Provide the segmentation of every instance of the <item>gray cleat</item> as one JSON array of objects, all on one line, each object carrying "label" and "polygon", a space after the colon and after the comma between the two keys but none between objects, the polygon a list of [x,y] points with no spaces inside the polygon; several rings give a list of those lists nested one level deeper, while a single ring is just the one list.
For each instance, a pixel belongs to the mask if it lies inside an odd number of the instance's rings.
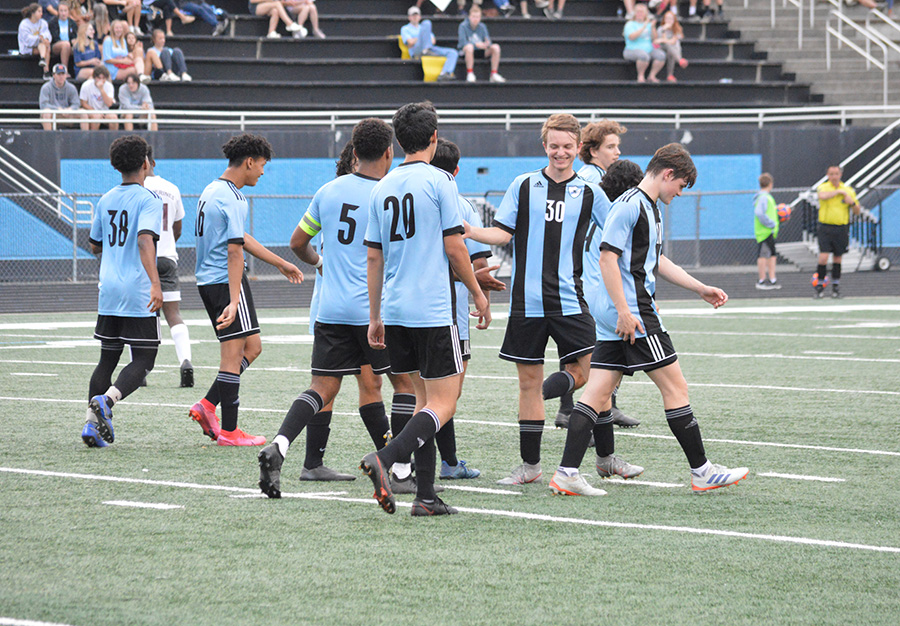
[{"label": "gray cleat", "polygon": [[612,407],[611,413],[613,424],[621,428],[633,428],[639,426],[640,422],[633,418],[627,416],[620,410],[616,407]]},{"label": "gray cleat", "polygon": [[609,478],[615,475],[622,477],[623,479],[627,479],[636,477],[643,473],[644,468],[640,466],[630,464],[615,455],[610,455],[605,457],[596,456],[596,465],[595,465],[598,475],[602,478]]},{"label": "gray cleat", "polygon": [[323,482],[334,481],[353,481],[357,477],[351,474],[341,473],[322,465],[312,469],[303,468],[300,476],[300,480],[305,481],[319,481]]}]

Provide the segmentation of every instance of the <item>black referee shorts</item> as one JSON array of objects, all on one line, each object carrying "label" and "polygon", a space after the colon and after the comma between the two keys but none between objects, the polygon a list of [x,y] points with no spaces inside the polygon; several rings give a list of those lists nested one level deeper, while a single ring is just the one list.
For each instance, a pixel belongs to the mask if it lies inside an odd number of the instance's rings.
[{"label": "black referee shorts", "polygon": [[820,253],[830,253],[836,256],[842,256],[848,250],[849,244],[849,225],[838,225],[818,223],[817,228],[817,232],[818,244]]}]

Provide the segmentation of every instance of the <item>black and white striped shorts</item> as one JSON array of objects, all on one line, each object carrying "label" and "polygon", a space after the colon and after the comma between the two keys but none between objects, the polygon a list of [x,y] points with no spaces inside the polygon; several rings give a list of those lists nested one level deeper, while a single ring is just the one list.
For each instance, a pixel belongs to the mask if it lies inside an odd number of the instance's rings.
[{"label": "black and white striped shorts", "polygon": [[634,345],[625,340],[597,341],[591,357],[591,368],[621,371],[624,375],[632,375],[637,371],[651,371],[673,363],[677,360],[677,355],[668,334],[664,331],[635,339]]},{"label": "black and white striped shorts", "polygon": [[229,284],[225,283],[198,286],[200,295],[218,338],[220,342],[241,338],[260,333],[260,330],[247,276],[243,275],[241,283],[241,292],[237,314],[232,324],[225,329],[218,329],[216,320],[223,312],[230,302]]}]

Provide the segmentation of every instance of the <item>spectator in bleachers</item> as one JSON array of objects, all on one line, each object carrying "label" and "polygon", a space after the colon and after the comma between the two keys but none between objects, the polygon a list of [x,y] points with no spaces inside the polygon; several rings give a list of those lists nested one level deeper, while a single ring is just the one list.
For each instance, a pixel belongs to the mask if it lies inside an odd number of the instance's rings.
[{"label": "spectator in bleachers", "polygon": [[476,82],[474,71],[474,60],[476,56],[480,58],[490,58],[491,63],[490,82],[502,83],[506,80],[498,73],[501,51],[499,44],[493,43],[490,38],[486,25],[481,22],[482,14],[481,6],[473,5],[469,12],[468,17],[461,22],[458,28],[458,48],[464,56],[467,74],[466,78],[467,82]]},{"label": "spectator in bleachers", "polygon": [[142,43],[135,34],[129,31],[125,36],[126,45],[128,50],[128,56],[133,62],[136,75],[141,83],[145,83],[150,82],[150,77],[145,71],[145,57],[144,48]]},{"label": "spectator in bleachers", "polygon": [[[149,111],[154,108],[152,99],[148,87],[137,79],[135,75],[129,75],[124,83],[119,87],[118,94],[119,102],[121,110],[144,110]],[[124,129],[130,131],[134,129],[134,124],[130,120],[134,119],[134,115],[129,113],[124,115]],[[149,130],[154,131],[158,129],[155,119],[155,115],[151,113],[149,124]],[[145,120],[145,116],[138,116],[137,120]]]},{"label": "spectator in bleachers", "polygon": [[440,47],[435,45],[436,41],[432,32],[432,24],[430,20],[421,20],[421,11],[418,7],[414,6],[408,9],[408,15],[409,23],[401,28],[400,36],[404,43],[409,49],[410,57],[417,59],[425,55],[443,56],[446,60],[437,80],[455,80],[455,69],[458,58],[458,53],[456,49]]},{"label": "spectator in bleachers", "polygon": [[680,24],[676,13],[669,11],[663,15],[662,23],[657,31],[657,36],[654,42],[666,55],[667,77],[667,81],[672,82],[678,82],[674,75],[674,69],[676,64],[683,68],[688,65],[688,60],[682,57],[681,41],[683,38],[683,29]]},{"label": "spectator in bleachers", "polygon": [[[285,5],[290,13],[294,14],[296,22],[302,26],[308,18],[314,36],[321,39],[325,39],[325,34],[319,27],[318,11],[314,0],[285,0]],[[308,30],[304,28],[295,32],[293,36],[297,38],[305,37]]]},{"label": "spectator in bleachers", "polygon": [[217,14],[216,8],[209,4],[204,0],[176,0],[176,4],[181,11],[198,19],[213,27],[212,36],[219,36],[227,29],[230,22],[228,14],[223,11]]},{"label": "spectator in bleachers", "polygon": [[[126,21],[128,27],[132,30],[139,29],[139,24],[142,6],[141,0],[102,0],[109,12],[109,16],[111,23],[118,19],[122,19]],[[98,33],[101,31],[98,26]]]},{"label": "spectator in bleachers", "polygon": [[108,112],[115,103],[114,89],[110,79],[110,73],[104,64],[94,68],[91,80],[87,80],[82,84],[79,95],[82,109],[93,112],[87,114],[89,119],[94,121],[81,123],[81,129],[99,130],[102,120],[109,120],[109,130],[118,130],[117,116]]},{"label": "spectator in bleachers", "polygon": [[[182,24],[189,24],[195,21],[195,17],[184,12],[176,5],[175,0],[143,0],[144,6],[152,6],[162,11],[167,36],[174,36],[172,29],[172,25],[173,17],[178,17]],[[141,34],[138,24],[131,30],[137,34]]]},{"label": "spectator in bleachers", "polygon": [[111,26],[111,34],[104,39],[102,47],[102,57],[110,76],[110,80],[122,80],[129,75],[137,72],[134,60],[130,55],[125,37],[128,32],[128,26],[124,20],[114,20]]},{"label": "spectator in bleachers", "polygon": [[542,9],[544,14],[548,19],[555,20],[562,19],[564,7],[566,0],[558,0],[557,8],[554,11],[554,0],[550,0]]},{"label": "spectator in bleachers", "polygon": [[111,32],[111,25],[108,8],[105,4],[99,3],[93,7],[95,32],[95,38],[98,42],[102,42]]},{"label": "spectator in bleachers", "polygon": [[166,47],[165,33],[159,29],[155,29],[152,35],[153,46],[147,50],[146,65],[149,69],[151,78],[155,80],[166,81],[191,81],[192,77],[187,72],[186,63],[182,50],[178,48]]},{"label": "spectator in bleachers", "polygon": [[57,119],[68,117],[81,117],[78,113],[80,106],[78,92],[74,85],[68,82],[68,70],[64,65],[58,64],[53,67],[53,78],[42,86],[39,97],[39,106],[42,112],[41,117],[43,121],[42,125],[45,130],[52,130],[52,115],[49,111],[61,111],[56,114]]},{"label": "spectator in bleachers", "polygon": [[77,27],[75,21],[70,19],[69,10],[69,5],[66,0],[62,0],[57,7],[57,16],[49,20],[48,24],[48,28],[51,38],[51,55],[59,57],[60,63],[68,68],[70,59],[72,55],[72,45],[77,35]]},{"label": "spectator in bleachers", "polygon": [[94,67],[98,66],[103,64],[102,57],[102,52],[94,38],[94,25],[90,22],[84,22],[78,26],[78,32],[73,47],[73,54],[76,74],[74,79],[78,82],[91,79]]},{"label": "spectator in bleachers", "polygon": [[57,16],[58,12],[58,8],[59,0],[38,0],[39,3],[46,16],[48,23],[51,18]]},{"label": "spectator in bleachers", "polygon": [[[698,0],[690,0],[689,11],[689,19],[697,20],[702,19],[709,19],[717,14],[719,18],[722,17],[723,11],[723,0],[716,0],[717,6],[717,10],[713,10],[711,0],[703,0],[702,6],[698,9]],[[860,0],[861,3],[867,0]]]},{"label": "spectator in bleachers", "polygon": [[265,16],[269,16],[269,21],[267,38],[279,38],[282,36],[276,31],[279,20],[285,23],[287,31],[292,33],[305,31],[303,26],[293,21],[289,15],[282,0],[248,0],[250,15]]},{"label": "spectator in bleachers", "polygon": [[[653,46],[653,41],[656,37],[655,19],[649,14],[649,10],[646,4],[639,3],[635,6],[633,19],[626,22],[624,29],[625,48],[623,52],[623,59],[635,62],[637,71],[637,81],[642,83],[648,80],[655,83],[660,81],[655,77],[665,64],[666,56],[664,51]],[[648,67],[650,68],[649,76],[645,77]]]},{"label": "spectator in bleachers", "polygon": [[93,20],[94,16],[92,4],[92,0],[69,0],[70,8],[70,17],[75,20],[77,25]]},{"label": "spectator in bleachers", "polygon": [[20,11],[23,17],[18,28],[18,42],[20,55],[37,55],[39,59],[39,66],[43,69],[44,78],[49,78],[49,62],[51,47],[51,38],[47,22],[42,17],[43,11],[38,3],[33,2]]},{"label": "spectator in bleachers", "polygon": [[625,11],[625,20],[631,20],[634,15],[634,8],[637,0],[622,0],[622,4],[624,5]]}]

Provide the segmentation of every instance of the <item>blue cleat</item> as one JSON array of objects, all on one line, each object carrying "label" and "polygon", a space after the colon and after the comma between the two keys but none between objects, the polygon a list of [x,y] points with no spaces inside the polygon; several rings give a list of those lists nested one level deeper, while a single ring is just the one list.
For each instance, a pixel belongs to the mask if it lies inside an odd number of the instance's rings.
[{"label": "blue cleat", "polygon": [[96,427],[96,423],[92,421],[87,421],[84,425],[81,436],[85,444],[89,447],[107,447],[109,444],[102,439],[99,434]]},{"label": "blue cleat", "polygon": [[450,466],[446,461],[442,461],[440,475],[440,479],[473,479],[480,476],[480,470],[468,468],[465,460],[459,460],[457,466]]},{"label": "blue cleat", "polygon": [[89,407],[96,419],[95,427],[98,434],[106,443],[114,443],[114,433],[112,423],[112,414],[111,407],[112,403],[109,397],[105,395],[97,395],[90,399]]}]

